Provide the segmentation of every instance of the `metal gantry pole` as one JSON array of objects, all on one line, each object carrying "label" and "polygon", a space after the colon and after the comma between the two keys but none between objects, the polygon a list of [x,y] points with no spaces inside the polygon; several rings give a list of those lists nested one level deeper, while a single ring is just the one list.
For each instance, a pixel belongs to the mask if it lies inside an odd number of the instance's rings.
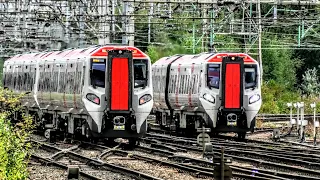
[{"label": "metal gantry pole", "polygon": [[66,10],[66,14],[65,21],[66,19],[65,24],[65,40],[67,44],[67,47],[69,47],[69,42],[70,44],[69,37],[69,20],[70,16],[69,9],[69,1],[64,2],[66,3],[65,6]]},{"label": "metal gantry pole", "polygon": [[214,23],[215,13],[214,8],[213,6],[210,14],[211,15],[210,24],[210,45],[209,52],[214,52],[214,47],[213,49],[214,45],[214,31],[215,31],[214,27]]},{"label": "metal gantry pole", "polygon": [[263,83],[263,73],[262,56],[262,49],[261,51],[262,45],[261,46],[262,42],[262,29],[261,22],[262,24],[261,17],[261,13],[260,0],[258,0],[257,4],[258,22],[258,50],[260,66],[260,71],[261,86]]},{"label": "metal gantry pole", "polygon": [[[194,55],[195,52],[196,40],[195,37],[196,39],[195,34],[196,29],[195,24],[195,19],[193,19],[193,39],[192,44],[193,48],[192,49]],[[193,17],[195,17],[197,7],[194,5],[193,6]]]},{"label": "metal gantry pole", "polygon": [[152,43],[151,42],[151,21],[153,13],[153,3],[150,3],[150,7],[148,19],[148,44]]}]

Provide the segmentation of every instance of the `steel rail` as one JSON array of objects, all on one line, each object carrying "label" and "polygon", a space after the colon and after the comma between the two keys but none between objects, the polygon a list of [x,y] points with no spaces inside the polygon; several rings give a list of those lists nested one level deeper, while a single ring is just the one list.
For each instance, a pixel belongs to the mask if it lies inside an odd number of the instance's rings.
[{"label": "steel rail", "polygon": [[[47,165],[53,165],[53,166],[67,170],[68,170],[68,166],[65,165],[61,163],[56,162],[53,160],[36,155],[32,154],[31,155],[31,159],[35,159],[35,160],[43,162]],[[79,174],[84,177],[89,178],[87,179],[98,180],[103,180],[103,179],[93,176],[80,170]]]},{"label": "steel rail", "polygon": [[[69,158],[77,160],[89,166],[92,165],[100,167],[100,170],[111,171],[113,172],[122,174],[126,176],[142,179],[155,180],[161,180],[161,179],[141,172],[123,167],[111,164],[87,157],[71,151],[74,150],[80,147],[82,145],[81,144],[74,147],[72,147],[68,149],[61,149],[51,145],[33,140],[30,140],[34,143],[36,143],[40,144],[41,148],[60,150],[58,152],[48,158],[45,158],[41,157],[41,158],[56,164],[60,164],[64,166],[64,167],[68,167],[67,166],[60,163],[54,162],[56,161],[62,157],[69,157]],[[80,174],[81,173],[87,174],[86,173],[80,170]],[[101,146],[97,145],[97,147],[103,147],[105,146]]]},{"label": "steel rail", "polygon": [[[233,151],[231,149],[228,154],[227,148],[225,156],[227,157],[231,157],[234,159],[247,162],[256,163],[260,165],[282,168],[298,172],[303,172],[309,174],[315,175],[319,177],[320,177],[320,172],[314,170],[303,168],[296,167],[284,164],[280,164],[275,162],[270,162],[258,159],[246,157],[241,157],[237,155],[232,155],[229,153]],[[196,142],[189,141],[176,139],[176,140],[169,138],[165,139],[164,136],[162,139],[153,137],[153,139],[155,139],[161,142],[166,142],[166,144],[174,147],[183,148],[197,152],[202,152],[202,148],[194,147],[190,146],[190,144],[195,144]],[[245,152],[251,155],[254,154],[254,153],[250,152]],[[255,153],[256,155],[260,157],[261,154]],[[188,144],[189,142],[189,146],[187,145],[179,145],[182,144]],[[298,161],[298,160],[294,162],[304,162],[302,161]],[[269,156],[262,155],[262,156],[267,157]],[[281,158],[282,160],[286,158]],[[220,149],[214,148],[218,150]],[[218,153],[216,154],[221,154],[219,153]],[[273,158],[278,158],[276,157],[275,157]],[[170,143],[167,142],[169,141]]]},{"label": "steel rail", "polygon": [[[233,175],[234,175],[239,178],[246,178],[252,179],[251,173],[252,175],[252,171],[247,169],[244,169],[240,167],[239,167],[232,168],[239,172],[240,173],[234,172],[233,171]],[[283,179],[285,178],[278,177],[271,174],[257,173],[258,176],[255,176],[253,179],[266,179],[268,176],[269,180],[270,178],[277,179]],[[197,166],[188,164],[178,163],[179,164],[195,169],[197,169],[201,171],[205,171],[209,172],[213,171],[213,169],[201,167],[202,166]],[[169,159],[172,159],[172,157],[176,157],[178,155],[174,155],[174,153],[165,154],[165,150],[163,154]],[[148,151],[151,148],[144,147],[146,146],[142,146],[138,148],[140,148],[144,149]],[[158,147],[162,147],[167,148],[168,146],[158,144],[157,148]],[[200,158],[199,161],[201,161]],[[151,145],[153,144],[152,142]],[[244,173],[246,174],[241,174]],[[179,149],[181,149],[180,147]],[[159,149],[158,150],[159,152]],[[213,166],[213,163],[212,164]]]}]

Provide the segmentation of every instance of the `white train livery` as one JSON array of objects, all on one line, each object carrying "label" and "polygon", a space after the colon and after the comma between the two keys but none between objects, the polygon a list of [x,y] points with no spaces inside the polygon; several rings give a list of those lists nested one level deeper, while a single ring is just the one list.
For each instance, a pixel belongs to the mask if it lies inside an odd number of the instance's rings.
[{"label": "white train livery", "polygon": [[153,106],[153,91],[151,73],[151,62],[149,57],[140,50],[134,47],[129,46],[108,45],[104,46],[96,46],[83,49],[77,49],[39,53],[23,54],[17,55],[5,61],[3,71],[3,86],[18,93],[28,92],[22,101],[26,111],[35,115],[35,122],[44,130],[46,138],[50,137],[51,132],[62,132],[67,136],[83,135],[87,137],[96,138],[127,138],[134,143],[137,137],[142,136],[146,133],[147,128],[147,124],[146,120]]},{"label": "white train livery", "polygon": [[200,127],[203,123],[206,127],[212,128],[212,132],[237,132],[240,138],[244,138],[247,131],[253,131],[255,126],[255,117],[259,110],[262,102],[261,95],[261,87],[259,66],[258,62],[248,55],[241,53],[204,53],[193,55],[177,55],[161,58],[152,65],[152,72],[154,96],[154,104],[153,111],[155,112],[157,121],[162,127],[172,128],[183,131],[188,132]]}]

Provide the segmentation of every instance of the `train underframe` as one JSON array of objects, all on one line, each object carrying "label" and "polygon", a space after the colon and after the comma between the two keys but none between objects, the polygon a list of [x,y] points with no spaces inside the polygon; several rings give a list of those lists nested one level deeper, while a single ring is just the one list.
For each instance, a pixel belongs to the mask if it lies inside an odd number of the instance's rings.
[{"label": "train underframe", "polygon": [[[79,113],[77,114],[69,112],[64,112],[47,109],[40,110],[37,108],[24,107],[23,113],[33,116],[33,120],[36,127],[36,131],[52,142],[54,142],[57,138],[64,139],[64,141],[70,140],[72,142],[75,140],[79,140],[90,141],[94,143],[98,142],[99,140],[103,140],[107,144],[115,144],[114,140],[117,138],[124,138],[129,140],[129,145],[132,147],[137,144],[138,138],[144,135],[143,132],[138,134],[136,131],[136,127],[131,125],[136,124],[136,120],[133,115],[125,116],[125,122],[120,123],[124,126],[124,130],[114,130],[114,125],[113,121],[110,116],[104,116],[101,134],[91,130],[88,123],[88,119],[92,119],[87,114],[83,113],[84,114]],[[21,118],[22,112],[16,112],[13,119],[17,121]],[[146,127],[146,121],[142,124]],[[97,126],[94,124],[93,128]],[[91,121],[95,124],[93,120]]]},{"label": "train underframe", "polygon": [[[222,132],[233,132],[238,134],[238,138],[244,139],[248,131],[254,132],[255,122],[255,117],[251,123],[250,128],[247,127],[247,120],[246,116],[244,112],[236,113],[232,113],[237,115],[237,117],[234,121],[228,121],[228,117],[230,117],[230,113],[222,112],[218,112],[218,118],[217,123],[215,128],[211,128],[213,127],[211,119],[207,115],[206,113],[200,112],[195,112],[173,111],[155,111],[156,123],[159,124],[161,129],[172,131],[176,131],[176,132],[184,135],[191,136],[197,134],[197,128],[204,126],[211,129],[211,135],[217,135]],[[228,123],[229,122],[229,126]]]}]

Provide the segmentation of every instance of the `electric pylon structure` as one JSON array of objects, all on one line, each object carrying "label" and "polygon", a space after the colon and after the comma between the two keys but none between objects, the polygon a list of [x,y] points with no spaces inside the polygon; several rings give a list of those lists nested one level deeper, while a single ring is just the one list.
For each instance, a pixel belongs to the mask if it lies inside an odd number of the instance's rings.
[{"label": "electric pylon structure", "polygon": [[262,35],[266,29],[279,28],[292,28],[296,30],[289,34],[278,34],[285,36],[292,36],[296,39],[269,48],[297,47],[314,48],[320,48],[320,37],[317,31],[320,20],[320,14],[317,8],[320,2],[317,0],[190,0],[0,0],[0,57],[7,57],[13,54],[29,52],[90,46],[99,44],[118,43],[133,45],[144,48],[151,44],[162,44],[158,37],[160,33],[166,31],[170,33],[170,29],[178,29],[183,30],[191,34],[193,52],[197,45],[201,44],[202,49],[212,51],[220,44],[232,44],[232,42],[220,40],[217,36],[231,36],[240,40],[242,47],[247,53],[256,54],[261,63]]}]

